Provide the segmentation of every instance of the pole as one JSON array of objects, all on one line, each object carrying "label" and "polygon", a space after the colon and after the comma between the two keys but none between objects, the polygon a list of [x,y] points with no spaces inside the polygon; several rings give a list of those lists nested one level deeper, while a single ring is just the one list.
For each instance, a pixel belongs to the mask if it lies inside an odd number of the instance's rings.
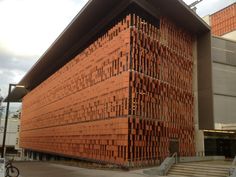
[{"label": "pole", "polygon": [[8,96],[7,105],[6,111],[5,122],[4,131],[3,138],[2,147],[1,158],[4,158],[5,150],[5,143],[6,139],[7,127],[8,120],[9,108],[10,105],[9,96],[11,92],[11,88],[12,84],[9,84]]}]

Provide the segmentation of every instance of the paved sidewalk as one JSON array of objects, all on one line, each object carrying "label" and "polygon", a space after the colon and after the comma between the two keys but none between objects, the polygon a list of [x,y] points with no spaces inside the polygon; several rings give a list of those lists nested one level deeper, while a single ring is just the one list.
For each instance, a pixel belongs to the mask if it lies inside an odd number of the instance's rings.
[{"label": "paved sidewalk", "polygon": [[[96,169],[92,169],[76,167],[69,166],[65,165],[57,164],[46,162],[14,162],[14,164],[13,165],[20,169],[20,177],[158,177],[156,176],[150,176],[146,174],[142,173],[144,169],[128,171],[124,171],[116,169],[106,169],[102,170]],[[226,166],[230,166],[232,162],[228,161],[208,161],[204,162],[198,162],[201,164],[212,164]],[[149,169],[145,169],[145,170],[152,169],[154,168],[147,168]]]},{"label": "paved sidewalk", "polygon": [[102,170],[90,169],[75,167],[68,166],[55,164],[44,162],[17,162],[13,164],[20,170],[20,176],[23,177],[146,177],[149,175],[143,174],[143,170],[126,171],[118,170]]}]

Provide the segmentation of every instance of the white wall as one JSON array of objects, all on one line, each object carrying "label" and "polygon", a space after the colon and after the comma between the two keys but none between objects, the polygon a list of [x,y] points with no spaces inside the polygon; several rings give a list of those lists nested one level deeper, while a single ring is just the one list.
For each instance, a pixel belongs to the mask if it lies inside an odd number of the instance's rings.
[{"label": "white wall", "polygon": [[202,17],[203,20],[210,26],[211,26],[210,15],[209,15]]},{"label": "white wall", "polygon": [[227,39],[236,41],[236,30],[234,31],[233,31],[222,36],[223,37]]},{"label": "white wall", "polygon": [[[8,121],[7,132],[6,139],[6,143],[5,141],[6,146],[16,146],[16,140],[18,137],[18,131],[19,119],[15,119],[9,118]],[[1,119],[0,126],[1,126],[0,137],[0,144],[2,144],[3,138],[3,131],[5,130],[3,130],[5,122],[5,119]]]}]

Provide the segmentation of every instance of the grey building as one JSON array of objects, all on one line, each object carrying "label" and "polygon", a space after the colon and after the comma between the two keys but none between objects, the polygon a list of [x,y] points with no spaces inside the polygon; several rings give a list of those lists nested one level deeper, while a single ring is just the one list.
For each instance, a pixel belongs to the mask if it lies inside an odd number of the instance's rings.
[{"label": "grey building", "polygon": [[234,157],[236,154],[236,133],[235,135],[236,127],[236,41],[230,40],[220,37],[212,36],[211,44],[212,50],[212,85],[213,91],[212,93],[213,97],[212,101],[213,111],[213,119],[214,124],[212,130],[204,130],[204,139],[205,151],[206,155],[224,155],[227,157]]},{"label": "grey building", "polygon": [[214,111],[215,129],[226,130],[236,130],[236,52],[236,41],[232,41],[228,40],[218,37],[212,37],[212,48],[213,70],[213,83],[214,105]]}]

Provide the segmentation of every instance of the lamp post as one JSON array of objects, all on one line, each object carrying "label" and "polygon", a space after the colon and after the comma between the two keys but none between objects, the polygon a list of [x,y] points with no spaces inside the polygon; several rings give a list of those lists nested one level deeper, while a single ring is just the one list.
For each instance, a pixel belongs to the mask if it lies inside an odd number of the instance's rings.
[{"label": "lamp post", "polygon": [[8,116],[9,112],[10,100],[9,101],[10,97],[11,89],[13,87],[20,88],[24,88],[24,86],[15,84],[9,84],[8,94],[7,103],[6,111],[5,120],[4,132],[3,136],[2,149],[1,154],[1,158],[4,158],[5,150],[5,146],[6,136],[7,130]]}]

